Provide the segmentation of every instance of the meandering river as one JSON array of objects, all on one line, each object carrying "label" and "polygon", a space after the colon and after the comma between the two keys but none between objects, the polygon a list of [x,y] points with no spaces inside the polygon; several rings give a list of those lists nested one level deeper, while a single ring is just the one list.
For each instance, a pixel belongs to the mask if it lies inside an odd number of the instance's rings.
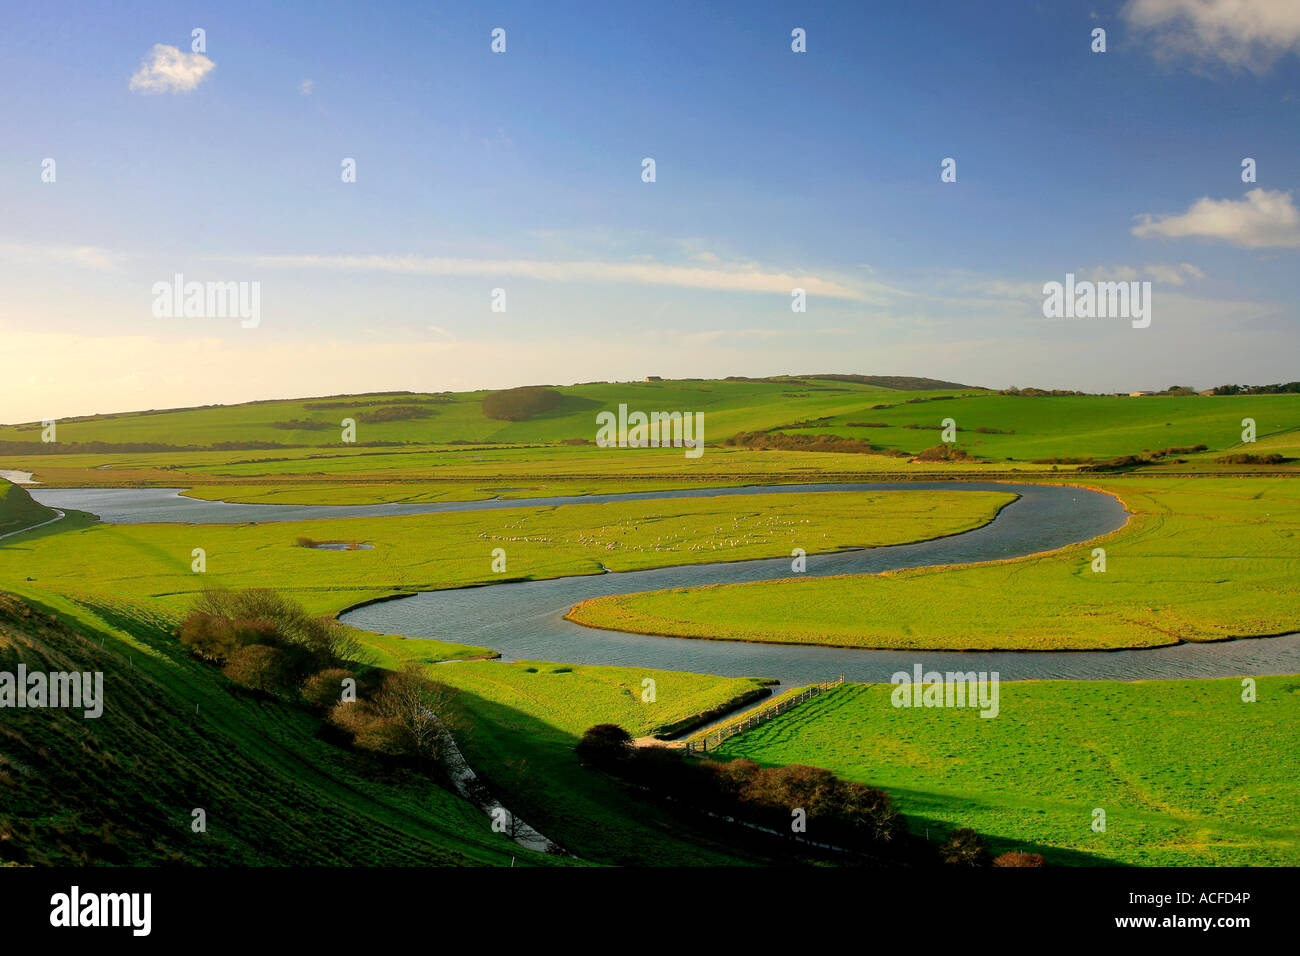
[{"label": "meandering river", "polygon": [[[667,588],[792,577],[790,558],[783,558],[694,565],[429,592],[360,607],[342,615],[342,621],[365,629],[488,646],[506,658],[628,666],[740,676],[774,677],[786,684],[805,684],[843,676],[850,681],[888,681],[893,673],[919,663],[928,671],[997,671],[1002,679],[1162,679],[1300,673],[1300,635],[1126,651],[980,652],[878,651],[667,638],[586,628],[563,618],[572,605],[587,598]],[[603,495],[347,506],[317,506],[208,502],[181,496],[178,489],[32,489],[32,498],[52,507],[93,512],[109,523],[233,523],[420,514],[567,504],[757,494],[815,494],[834,491],[952,490],[1012,492],[1020,496],[986,526],[962,534],[918,543],[808,556],[805,576],[859,573],[1018,557],[1092,539],[1121,527],[1127,519],[1122,505],[1111,495],[1068,486],[982,482],[915,482],[754,486]],[[1006,614],[1015,615],[1016,594],[1006,594]]]}]

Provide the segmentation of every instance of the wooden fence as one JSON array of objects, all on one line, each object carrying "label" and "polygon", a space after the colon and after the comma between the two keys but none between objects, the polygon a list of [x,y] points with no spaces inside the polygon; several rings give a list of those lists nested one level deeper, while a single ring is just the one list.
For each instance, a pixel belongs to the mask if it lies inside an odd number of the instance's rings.
[{"label": "wooden fence", "polygon": [[784,697],[772,704],[755,709],[741,718],[722,725],[699,736],[685,741],[686,752],[706,753],[711,749],[717,749],[726,739],[758,726],[808,700],[844,683],[844,678],[842,674],[837,680],[808,686],[792,696]]}]

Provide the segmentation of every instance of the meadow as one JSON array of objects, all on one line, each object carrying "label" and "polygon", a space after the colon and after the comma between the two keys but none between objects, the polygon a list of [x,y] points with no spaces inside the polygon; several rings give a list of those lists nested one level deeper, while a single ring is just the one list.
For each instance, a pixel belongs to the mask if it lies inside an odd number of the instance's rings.
[{"label": "meadow", "polygon": [[[904,542],[953,533],[987,523],[1012,496],[996,493],[929,493],[902,491],[677,499],[671,502],[631,501],[379,518],[357,518],[236,525],[105,524],[74,514],[58,524],[0,542],[0,581],[18,594],[113,595],[116,600],[141,603],[178,616],[204,588],[272,587],[294,598],[314,613],[336,614],[352,604],[396,593],[525,579],[631,570],[669,565],[789,555],[795,546],[812,553]],[[371,550],[329,551],[300,546],[297,539],[362,541],[375,545]],[[493,550],[506,551],[505,572],[493,572]],[[195,548],[205,551],[205,572],[192,571]]]},{"label": "meadow", "polygon": [[[983,720],[973,708],[895,709],[890,702],[891,685],[845,685],[723,743],[722,758],[746,757],[765,765],[808,763],[891,792],[913,831],[939,841],[955,828],[972,827],[988,837],[995,852],[1016,848],[1039,853],[1056,865],[1118,864],[1152,866],[1300,865],[1300,800],[1294,782],[1300,773],[1300,753],[1294,745],[1294,728],[1300,717],[1300,679],[1291,676],[1257,678],[1257,701],[1246,704],[1240,679],[1133,682],[1002,682],[1000,715]],[[1093,810],[1105,811],[1105,832],[1093,831]]]},{"label": "meadow", "polygon": [[[1090,482],[1094,487],[1119,495],[1133,515],[1125,527],[1105,537],[1044,555],[969,566],[736,584],[611,596],[581,603],[568,617],[591,626],[682,637],[899,649],[1111,649],[1278,634],[1300,629],[1300,484],[1279,478],[1193,480],[1144,478]],[[1093,572],[1093,548],[1106,550],[1105,572]]]},{"label": "meadow", "polygon": [[[40,424],[0,425],[0,468],[30,471],[46,486],[174,485],[200,497],[293,503],[358,503],[406,500],[451,500],[720,485],[751,481],[994,475],[1043,476],[1076,470],[1080,464],[1205,445],[1206,450],[1172,453],[1137,466],[1153,473],[1295,472],[1300,466],[1300,395],[1115,397],[1007,395],[916,380],[909,389],[813,376],[780,379],[605,383],[555,387],[562,398],[556,407],[519,422],[489,419],[482,410],[483,392],[421,394],[393,393],[121,413],[60,421],[55,445],[42,445]],[[700,459],[686,458],[680,449],[596,448],[596,413],[621,404],[647,411],[691,411],[705,414],[707,451]],[[834,436],[868,442],[882,453],[749,448],[725,443],[741,432],[774,436]],[[914,461],[905,456],[940,444],[943,419],[955,419],[958,446],[974,457],[955,461]],[[1215,459],[1237,452],[1280,455],[1289,461],[1269,466],[1229,465]],[[1257,441],[1242,444],[1244,418],[1256,420]],[[356,421],[355,443],[343,442],[343,419]]]},{"label": "meadow", "polygon": [[[1217,396],[1023,396],[988,393],[964,395],[954,400],[918,402],[900,401],[864,416],[855,410],[838,413],[805,428],[781,429],[786,432],[810,434],[827,433],[863,439],[881,447],[916,451],[939,442],[939,426],[946,417],[956,421],[958,445],[981,458],[1030,462],[1039,459],[1066,458],[1104,459],[1204,444],[1207,450],[1176,454],[1199,467],[1213,466],[1215,457],[1238,450],[1259,454],[1274,452],[1293,457],[1300,453],[1300,403],[1295,395]],[[1242,419],[1248,416],[1256,421],[1256,441],[1248,446],[1242,443]]]},{"label": "meadow", "polygon": [[[480,392],[343,396],[63,419],[57,450],[39,446],[39,425],[0,426],[0,467],[32,472],[46,486],[167,486],[204,499],[333,504],[575,495],[768,483],[937,477],[1075,481],[1120,495],[1134,518],[1104,540],[1010,562],[839,578],[798,579],[596,600],[576,612],[592,624],[690,636],[889,647],[1114,648],[1269,634],[1300,628],[1300,492],[1284,477],[1300,469],[1300,396],[1008,396],[946,383],[799,377],[562,386],[556,407],[521,422],[486,418]],[[427,780],[373,772],[330,742],[305,711],[244,694],[176,642],[175,624],[203,588],[272,587],[321,615],[392,594],[528,579],[878,546],[961,532],[988,522],[1011,495],[913,490],[582,504],[457,514],[236,525],[105,525],[82,513],[0,543],[1,658],[93,662],[116,680],[121,708],[95,728],[22,716],[0,730],[0,781],[11,783],[0,820],[0,856],[20,842],[43,850],[24,862],[469,863],[549,862],[490,833],[482,813]],[[879,687],[846,687],[728,741],[724,753],[821,766],[891,791],[917,829],[973,825],[1004,847],[1033,848],[1059,863],[1294,863],[1293,749],[1283,735],[1294,720],[1294,678],[1261,678],[1259,704],[1240,705],[1236,681],[1004,684],[1001,717],[988,722],[967,711],[914,711],[911,724],[878,701]],[[494,654],[446,632],[433,641],[357,632],[368,663],[392,669],[414,661],[456,689],[468,723],[461,745],[471,764],[514,811],[588,863],[698,865],[772,862],[764,850],[724,844],[576,762],[572,745],[590,724],[615,721],[637,736],[658,734],[762,692],[759,681],[636,669],[477,660]],[[635,409],[705,412],[707,453],[690,460],[678,449],[596,449],[595,413],[623,403]],[[841,436],[912,453],[940,443],[939,423],[954,417],[967,461],[915,461],[887,454],[750,448],[724,442],[738,433]],[[0,534],[45,517],[22,491],[0,481]],[[212,841],[191,841],[183,815],[194,791],[215,808]],[[1196,445],[1111,474],[1077,474],[1080,463]],[[1214,459],[1241,450],[1293,459],[1272,466],[1221,464]],[[48,753],[88,753],[81,782]],[[297,540],[369,542],[372,550],[321,551]],[[1110,814],[1106,835],[1086,828],[1095,806]],[[357,419],[357,445],[339,441],[342,418]],[[1241,444],[1241,418],[1257,419],[1258,442]],[[1094,546],[1107,549],[1106,573],[1089,570]],[[641,681],[655,679],[656,703],[641,703]],[[496,547],[508,553],[505,572],[491,569]],[[95,794],[115,789],[116,798],[96,810]],[[204,549],[205,571],[193,571],[194,548]]]}]

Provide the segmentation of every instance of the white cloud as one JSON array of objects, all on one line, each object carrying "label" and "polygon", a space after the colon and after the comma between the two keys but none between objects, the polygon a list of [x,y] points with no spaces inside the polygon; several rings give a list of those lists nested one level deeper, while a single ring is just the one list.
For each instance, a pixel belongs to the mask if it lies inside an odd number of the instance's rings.
[{"label": "white cloud", "polygon": [[1300,247],[1300,213],[1294,205],[1290,193],[1258,188],[1248,191],[1242,200],[1216,200],[1206,197],[1197,200],[1184,214],[1154,217],[1148,213],[1137,217],[1139,223],[1131,232],[1140,238],[1181,238],[1196,237],[1220,239],[1244,248],[1287,247]]},{"label": "white cloud", "polygon": [[303,96],[310,96],[313,91],[314,83],[310,78],[303,80],[298,86],[298,92]]},{"label": "white cloud", "polygon": [[1152,37],[1157,55],[1165,58],[1184,56],[1205,60],[1217,60],[1235,68],[1246,68],[1256,72],[1267,71],[1282,54],[1300,51],[1300,5],[1292,0],[1131,0],[1120,12],[1129,26]]},{"label": "white cloud", "polygon": [[130,79],[129,90],[145,93],[187,93],[195,89],[215,67],[214,62],[202,53],[183,53],[177,47],[155,43]]},{"label": "white cloud", "polygon": [[475,259],[440,257],[377,255],[351,256],[306,256],[237,257],[239,261],[267,268],[302,268],[382,272],[413,275],[476,276],[492,278],[517,277],[544,281],[618,283],[746,292],[774,292],[789,295],[793,288],[802,288],[809,294],[845,299],[866,299],[865,295],[836,281],[813,276],[764,271],[755,266],[712,268],[672,265],[655,262],[626,262]]}]

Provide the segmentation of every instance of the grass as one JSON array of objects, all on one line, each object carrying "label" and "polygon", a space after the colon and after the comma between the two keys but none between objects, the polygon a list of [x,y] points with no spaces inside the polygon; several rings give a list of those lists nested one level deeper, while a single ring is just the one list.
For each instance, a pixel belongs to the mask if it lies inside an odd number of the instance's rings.
[{"label": "grass", "polygon": [[[557,409],[521,423],[490,420],[481,411],[482,392],[290,400],[97,416],[60,422],[58,454],[39,444],[39,424],[0,426],[0,467],[33,472],[47,486],[152,484],[195,488],[197,496],[288,503],[354,503],[401,500],[452,500],[731,484],[739,481],[998,474],[1035,475],[1076,469],[1072,464],[1034,463],[1040,459],[1103,459],[1205,443],[1205,452],[1170,455],[1143,470],[1240,474],[1250,469],[1214,461],[1228,451],[1283,455],[1293,461],[1267,470],[1290,473],[1300,470],[1300,396],[1008,396],[977,390],[898,391],[871,385],[807,378],[782,381],[705,381],[606,383],[563,387],[564,401]],[[590,444],[596,433],[595,414],[623,404],[634,410],[703,411],[709,448],[701,459],[687,459],[679,449],[602,449]],[[775,429],[793,433],[861,439],[879,447],[915,453],[940,442],[938,427],[949,416],[958,423],[957,443],[977,458],[959,462],[915,462],[885,455],[752,450],[719,446],[722,440],[739,432]],[[390,409],[398,401],[428,409],[426,417],[366,423],[366,416]],[[115,451],[94,448],[90,443],[159,443],[185,450]],[[358,418],[358,444],[344,444],[339,426],[344,417]],[[218,450],[220,442],[273,442],[277,448]],[[1242,418],[1256,420],[1258,441],[1241,443]],[[291,420],[326,426],[297,429],[275,427]],[[5,448],[4,442],[37,442],[36,450]]]},{"label": "grass", "polygon": [[53,510],[35,502],[24,488],[0,478],[0,534],[11,533],[49,520],[57,516]]},{"label": "grass", "polygon": [[[809,428],[787,429],[798,434],[834,434],[862,439],[882,447],[916,451],[939,442],[939,427],[944,418],[953,418],[958,428],[957,443],[979,457],[1023,461],[1059,457],[1106,459],[1175,447],[1209,446],[1206,452],[1179,455],[1202,465],[1228,450],[1300,455],[1300,395],[1230,396],[1153,396],[1145,397],[1087,396],[1026,397],[985,393],[967,395],[952,401],[909,403],[900,395],[890,407],[872,410],[865,416],[857,411],[838,413]],[[1255,445],[1242,445],[1242,418],[1255,418],[1258,436]],[[863,422],[887,427],[862,427]]]},{"label": "grass", "polygon": [[[59,442],[159,443],[204,446],[222,442],[275,442],[287,445],[320,446],[341,444],[342,419],[355,418],[357,442],[412,441],[431,443],[455,441],[544,442],[596,438],[596,412],[626,403],[630,409],[705,412],[708,429],[719,437],[739,431],[766,428],[843,408],[869,405],[895,396],[919,394],[854,383],[808,381],[797,384],[767,381],[684,380],[667,382],[598,383],[557,388],[564,398],[558,407],[524,421],[508,422],[486,418],[480,406],[486,392],[359,396],[348,399],[297,399],[189,409],[125,413],[62,421],[58,425]],[[405,420],[369,423],[364,419],[394,402],[427,408],[429,415]],[[41,423],[0,426],[0,441],[40,441]],[[289,422],[310,422],[323,427],[294,429],[275,427]],[[338,402],[351,403],[342,407],[321,407]]]},{"label": "grass", "polygon": [[[612,596],[584,602],[569,612],[572,619],[591,626],[683,637],[900,649],[1102,649],[1158,646],[1184,641],[1208,641],[1300,631],[1300,483],[1278,478],[1200,480],[1174,479],[1110,480],[1094,484],[1119,495],[1135,515],[1126,527],[1099,540],[1030,558],[953,568],[909,570],[882,574],[782,580]],[[1106,549],[1106,573],[1091,571],[1092,549],[1099,545]]]},{"label": "grass", "polygon": [[[79,604],[61,598],[40,606],[0,594],[0,670],[13,671],[21,660],[31,670],[98,670],[104,673],[104,713],[98,719],[84,719],[79,710],[8,709],[0,726],[0,860],[39,865],[147,864],[238,865],[497,865],[552,862],[551,858],[529,853],[491,831],[489,818],[465,801],[416,774],[382,770],[319,738],[319,722],[308,710],[237,694],[215,669],[196,660],[170,636],[165,622],[143,610],[118,603]],[[193,808],[206,811],[208,831],[198,835],[191,830]]]},{"label": "grass", "polygon": [[[0,542],[0,581],[12,581],[27,594],[112,594],[178,615],[204,588],[272,587],[294,597],[315,613],[336,613],[353,604],[395,593],[497,582],[503,579],[541,578],[714,561],[789,555],[796,545],[809,553],[907,541],[963,530],[988,522],[1009,496],[993,493],[849,492],[815,496],[776,495],[627,502],[380,518],[339,519],[240,525],[101,524],[69,520],[50,527],[64,530],[15,543]],[[297,537],[364,541],[375,545],[372,550],[328,551],[296,547]],[[492,572],[493,550],[506,550],[506,573]],[[191,571],[195,548],[206,551],[206,572]]]},{"label": "grass", "polygon": [[[1137,682],[1002,682],[999,717],[985,720],[973,709],[893,709],[888,685],[845,685],[724,743],[720,754],[775,765],[796,762],[819,766],[890,791],[916,833],[928,827],[935,841],[957,827],[973,827],[990,838],[996,851],[1019,849],[1042,853],[1052,864],[1117,863],[1140,865],[1300,865],[1300,798],[1293,782],[1300,773],[1300,752],[1294,746],[1294,728],[1300,719],[1300,677],[1258,677],[1258,701],[1244,704],[1238,679]],[[1106,811],[1105,833],[1091,830],[1094,808]]]},{"label": "grass", "polygon": [[[566,665],[533,661],[519,661],[511,663],[470,662],[440,666],[430,673],[440,681],[534,717],[571,736],[576,741],[587,728],[599,723],[616,723],[637,738],[673,732],[699,721],[701,714],[720,712],[766,695],[766,684],[755,678],[727,678],[671,671],[588,665]],[[654,701],[645,702],[645,680],[653,680]]]},{"label": "grass", "polygon": [[[436,678],[460,689],[459,704],[465,709],[471,729],[461,744],[468,760],[520,816],[584,860],[622,865],[733,865],[739,862],[763,862],[762,858],[716,842],[679,817],[629,792],[614,779],[579,765],[573,749],[584,730],[598,723],[617,723],[635,736],[647,736],[762,692],[760,681],[631,668],[567,665],[522,661],[514,663],[471,662],[439,665],[431,671]],[[642,703],[643,679],[655,680],[655,703]]]}]

